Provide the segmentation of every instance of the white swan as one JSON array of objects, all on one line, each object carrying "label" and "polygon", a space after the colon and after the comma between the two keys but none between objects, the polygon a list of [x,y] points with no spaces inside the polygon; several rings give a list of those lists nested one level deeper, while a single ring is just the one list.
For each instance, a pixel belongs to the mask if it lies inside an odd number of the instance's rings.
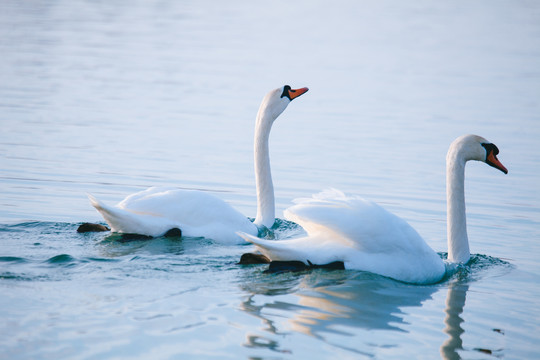
[{"label": "white swan", "polygon": [[101,214],[113,232],[138,234],[150,236],[160,236],[173,228],[180,228],[184,236],[205,237],[224,243],[240,243],[244,241],[235,233],[239,231],[254,235],[258,234],[258,227],[272,227],[275,219],[274,193],[271,174],[268,144],[270,131],[273,123],[293,99],[307,92],[309,88],[292,89],[287,85],[269,92],[264,98],[257,113],[254,140],[254,152],[257,198],[257,215],[254,223],[221,199],[205,192],[193,190],[186,190],[154,187],[128,196],[116,206],[107,206],[89,194],[90,202]]},{"label": "white swan", "polygon": [[[354,269],[372,272],[406,282],[415,283],[433,283],[441,280],[445,273],[445,265],[441,258],[425,242],[422,238],[407,222],[376,204],[358,197],[349,197],[336,190],[331,190],[315,195],[311,198],[297,200],[297,204],[285,210],[285,216],[288,220],[296,222],[306,230],[308,236],[289,240],[277,241],[264,240],[247,234],[239,234],[257,247],[262,253],[273,261],[300,261],[306,264],[326,264],[336,261],[342,261],[346,269]],[[466,135],[458,138],[451,144],[447,156],[448,260],[451,262],[464,263],[470,259],[466,225],[464,190],[464,177],[465,163],[470,160],[481,160],[507,174],[507,170],[496,157],[499,151],[496,146],[480,136]]]}]

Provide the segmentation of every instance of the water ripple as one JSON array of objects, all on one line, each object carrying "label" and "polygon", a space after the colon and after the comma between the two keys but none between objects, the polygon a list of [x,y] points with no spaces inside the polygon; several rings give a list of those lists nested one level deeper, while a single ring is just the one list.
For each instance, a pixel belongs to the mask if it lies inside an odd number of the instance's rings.
[{"label": "water ripple", "polygon": [[27,262],[27,260],[23,258],[19,257],[11,256],[4,256],[0,257],[0,262],[17,263],[23,263]]},{"label": "water ripple", "polygon": [[[447,274],[441,282],[456,281],[463,283],[478,281],[486,277],[494,277],[504,275],[515,269],[515,265],[502,259],[481,254],[474,254],[466,264],[455,264],[445,262]],[[447,253],[442,253],[441,256],[445,261],[447,258]]]}]

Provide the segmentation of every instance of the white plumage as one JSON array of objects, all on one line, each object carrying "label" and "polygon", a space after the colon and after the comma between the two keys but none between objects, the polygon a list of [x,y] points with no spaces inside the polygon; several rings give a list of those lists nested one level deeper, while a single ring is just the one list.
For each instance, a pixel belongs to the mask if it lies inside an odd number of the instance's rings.
[{"label": "white plumage", "polygon": [[[337,190],[328,190],[307,199],[299,199],[295,205],[285,210],[285,216],[288,220],[296,222],[306,230],[307,236],[288,240],[276,241],[266,240],[247,234],[239,234],[257,246],[259,250],[273,261],[300,261],[320,265],[326,264],[336,261],[342,261],[347,269],[356,269],[375,273],[402,281],[413,283],[433,283],[441,280],[445,274],[445,264],[439,256],[406,221],[387,211],[375,203],[355,196],[348,196]],[[449,233],[449,260],[457,262],[467,262],[470,256],[466,234],[464,196],[463,191],[465,162],[469,160],[483,161],[506,173],[507,171],[497,158],[498,148],[479,136],[467,135],[457,139],[451,144],[447,158],[447,166],[449,173],[447,187],[449,216],[448,227],[454,231]]]},{"label": "white plumage", "polygon": [[272,227],[274,222],[275,206],[268,145],[270,131],[273,123],[293,99],[307,92],[308,88],[292,89],[289,85],[271,91],[264,97],[257,115],[254,139],[254,153],[257,196],[257,215],[254,223],[223,200],[206,192],[201,191],[153,187],[129,196],[115,206],[108,206],[89,194],[91,204],[97,209],[114,232],[138,234],[152,236],[160,236],[173,228],[179,228],[184,236],[203,237],[230,244],[244,242],[235,232],[241,231],[253,235],[258,235],[258,227]]}]

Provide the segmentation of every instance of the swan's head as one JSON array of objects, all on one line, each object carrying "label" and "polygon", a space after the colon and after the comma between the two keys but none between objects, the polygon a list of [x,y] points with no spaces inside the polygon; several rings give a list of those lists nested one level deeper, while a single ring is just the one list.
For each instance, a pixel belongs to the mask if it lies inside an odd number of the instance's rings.
[{"label": "swan's head", "polygon": [[481,161],[507,174],[508,171],[503,164],[499,161],[497,157],[499,150],[496,145],[490,142],[481,136],[473,135],[463,135],[455,140],[451,145],[447,157],[448,161],[453,158],[462,158],[464,161],[473,160]]},{"label": "swan's head", "polygon": [[263,101],[259,110],[259,115],[269,119],[273,121],[285,110],[291,101],[300,96],[308,91],[307,87],[297,89],[293,89],[288,85],[284,86],[276,89],[269,92],[265,97]]}]

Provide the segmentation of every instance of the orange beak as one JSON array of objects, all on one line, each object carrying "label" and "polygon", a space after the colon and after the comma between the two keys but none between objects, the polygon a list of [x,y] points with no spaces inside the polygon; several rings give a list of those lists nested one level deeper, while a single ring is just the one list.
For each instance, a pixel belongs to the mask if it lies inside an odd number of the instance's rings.
[{"label": "orange beak", "polygon": [[505,167],[497,158],[493,151],[490,151],[488,155],[487,156],[486,163],[493,167],[494,167],[500,170],[506,174],[508,173],[508,171]]},{"label": "orange beak", "polygon": [[289,97],[291,100],[291,101],[297,97],[298,97],[310,90],[306,87],[298,89],[290,89],[289,92]]}]

